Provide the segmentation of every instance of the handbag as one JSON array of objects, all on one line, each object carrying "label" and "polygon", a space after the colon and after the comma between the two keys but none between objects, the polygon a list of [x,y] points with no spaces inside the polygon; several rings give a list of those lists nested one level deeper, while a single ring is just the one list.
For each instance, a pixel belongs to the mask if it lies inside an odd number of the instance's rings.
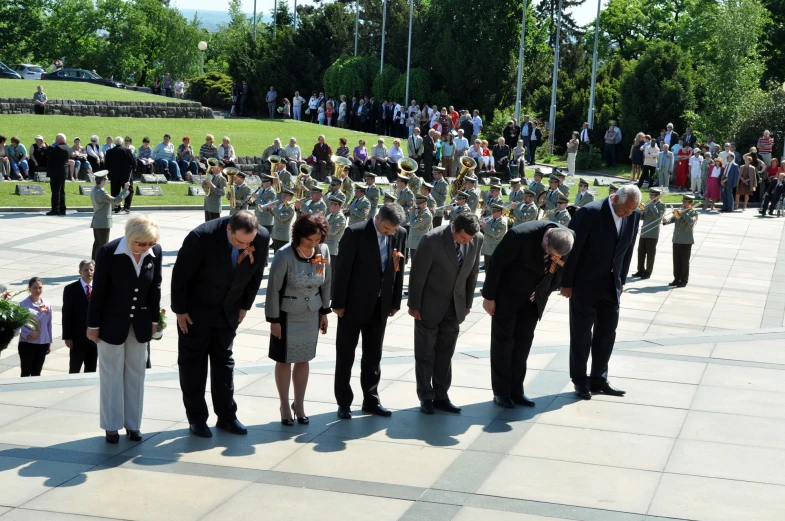
[{"label": "handbag", "polygon": [[311,110],[310,107],[305,110],[305,114],[309,114],[307,115],[311,114]]}]

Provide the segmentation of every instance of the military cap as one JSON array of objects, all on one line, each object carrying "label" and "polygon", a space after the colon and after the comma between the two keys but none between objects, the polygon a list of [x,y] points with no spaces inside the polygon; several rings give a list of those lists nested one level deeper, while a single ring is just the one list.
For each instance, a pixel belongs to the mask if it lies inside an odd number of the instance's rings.
[{"label": "military cap", "polygon": [[446,170],[446,168],[438,166],[434,166],[433,169],[433,171],[441,173],[444,173]]},{"label": "military cap", "polygon": [[524,190],[524,195],[529,195],[534,196],[536,195],[534,191],[527,189]]},{"label": "military cap", "polygon": [[356,190],[360,190],[364,192],[367,190],[367,186],[363,184],[357,183],[354,184],[354,189]]},{"label": "military cap", "polygon": [[695,198],[696,197],[690,194],[686,194],[684,195],[683,196],[683,202],[689,201],[690,202],[694,201]]},{"label": "military cap", "polygon": [[93,174],[94,177],[97,178],[102,178],[107,176],[109,172],[108,170],[101,170],[94,173]]},{"label": "military cap", "polygon": [[343,205],[344,201],[342,198],[334,196],[331,196],[329,199],[329,203],[333,204]]},{"label": "military cap", "polygon": [[476,177],[472,175],[466,175],[464,179],[465,182],[471,182],[476,184],[477,182],[477,177]]},{"label": "military cap", "polygon": [[492,185],[496,185],[500,184],[501,180],[499,177],[490,177],[489,180],[489,184]]},{"label": "military cap", "polygon": [[376,174],[372,172],[366,172],[364,175],[365,178],[375,178],[376,176]]},{"label": "military cap", "polygon": [[240,171],[235,174],[235,175],[243,178],[244,179],[245,179],[247,174],[241,171]]},{"label": "military cap", "polygon": [[427,189],[431,190],[433,189],[433,185],[429,183],[425,182],[423,182],[421,187],[423,188],[427,188]]},{"label": "military cap", "polygon": [[281,193],[284,195],[290,195],[294,196],[295,195],[294,191],[291,190],[287,188],[282,188]]},{"label": "military cap", "polygon": [[396,182],[398,181],[402,181],[403,182],[408,183],[410,179],[411,178],[407,176],[402,174],[399,174],[397,179]]},{"label": "military cap", "polygon": [[559,180],[563,180],[566,177],[564,173],[558,170],[557,170],[551,175],[555,175]]},{"label": "military cap", "polygon": [[510,180],[510,185],[514,185],[520,183],[521,183],[521,178],[515,178]]},{"label": "military cap", "polygon": [[318,185],[314,185],[311,189],[310,191],[313,193],[323,193],[323,188]]},{"label": "military cap", "polygon": [[562,203],[569,203],[569,199],[565,195],[560,192],[557,197],[557,202],[561,204]]},{"label": "military cap", "polygon": [[342,180],[335,177],[332,177],[329,183],[331,184],[329,185],[340,185],[342,184]]},{"label": "military cap", "polygon": [[560,181],[560,179],[557,174],[551,173],[549,177],[549,181]]},{"label": "military cap", "polygon": [[456,199],[460,198],[464,199],[468,199],[469,196],[468,193],[467,193],[463,191],[459,191],[456,195]]},{"label": "military cap", "polygon": [[544,174],[540,167],[536,167],[535,170],[535,176],[537,175],[544,176]]},{"label": "military cap", "polygon": [[611,190],[618,191],[620,187],[620,186],[614,183],[612,183],[609,185],[609,189]]},{"label": "military cap", "polygon": [[501,186],[497,184],[493,184],[490,186],[490,190],[501,190]]},{"label": "military cap", "polygon": [[416,202],[418,203],[427,202],[428,198],[426,196],[419,194],[418,193],[415,197]]},{"label": "military cap", "polygon": [[263,182],[272,182],[276,179],[272,176],[267,174],[262,174],[261,173],[260,178],[262,181]]},{"label": "military cap", "polygon": [[502,211],[504,210],[504,206],[502,204],[498,203],[492,203],[491,206],[492,210],[497,211]]},{"label": "military cap", "polygon": [[657,187],[653,187],[649,189],[650,192],[656,194],[656,195],[660,195],[661,194],[663,190],[661,188]]},{"label": "military cap", "polygon": [[585,179],[581,178],[579,180],[579,185],[584,185],[588,186],[589,184]]},{"label": "military cap", "polygon": [[384,196],[383,194],[384,199],[393,201],[394,202],[398,201],[397,200],[397,198],[393,193],[389,192],[384,192]]}]

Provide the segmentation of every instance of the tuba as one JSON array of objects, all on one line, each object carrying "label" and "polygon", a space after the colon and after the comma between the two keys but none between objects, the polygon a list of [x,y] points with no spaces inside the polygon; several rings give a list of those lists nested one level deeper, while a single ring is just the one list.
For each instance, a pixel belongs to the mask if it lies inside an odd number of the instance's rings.
[{"label": "tuba", "polygon": [[223,170],[223,174],[225,175],[228,180],[228,191],[227,196],[230,202],[231,208],[236,208],[237,203],[236,198],[234,192],[234,179],[237,174],[241,172],[239,169],[232,167],[228,167]]},{"label": "tuba", "polygon": [[210,168],[213,167],[218,166],[219,162],[216,158],[208,158],[208,171],[204,178],[202,182],[202,187],[204,191],[206,196],[209,196],[211,192],[212,180],[215,174],[210,173]]},{"label": "tuba", "polygon": [[463,156],[459,159],[461,167],[458,174],[452,184],[451,191],[451,196],[454,197],[457,193],[463,189],[464,181],[466,174],[475,168],[476,168],[477,164],[475,160],[468,156]]},{"label": "tuba", "polygon": [[397,163],[399,169],[408,177],[412,176],[418,169],[418,163],[414,159],[408,158],[401,158]]},{"label": "tuba", "polygon": [[281,157],[277,155],[271,155],[268,159],[271,164],[271,176],[274,177],[273,186],[276,193],[281,193],[281,187],[280,180],[276,172],[276,168],[278,163],[282,161]]},{"label": "tuba", "polygon": [[330,157],[334,168],[333,177],[342,180],[340,192],[345,196],[344,204],[342,206],[344,210],[351,204],[351,191],[344,190],[344,176],[342,175],[345,168],[352,166],[352,162],[350,159],[340,156],[334,155]]},{"label": "tuba", "polygon": [[516,219],[516,216],[514,212],[514,208],[512,206],[508,206],[504,208],[502,215],[507,218],[511,226],[515,223]]},{"label": "tuba", "polygon": [[303,178],[310,175],[312,169],[308,164],[304,164],[300,166],[299,171],[295,183],[295,199],[301,199],[305,194],[306,188]]}]

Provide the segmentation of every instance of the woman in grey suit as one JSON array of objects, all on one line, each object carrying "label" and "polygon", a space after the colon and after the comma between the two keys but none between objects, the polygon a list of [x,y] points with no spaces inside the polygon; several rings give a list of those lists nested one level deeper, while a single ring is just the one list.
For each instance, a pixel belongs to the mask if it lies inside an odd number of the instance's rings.
[{"label": "woman in grey suit", "polygon": [[94,214],[91,224],[94,235],[94,241],[91,259],[95,260],[101,247],[108,243],[113,222],[112,215],[112,211],[113,207],[120,204],[129,194],[130,181],[125,183],[121,192],[115,197],[110,196],[105,189],[108,171],[103,170],[94,173],[96,185],[91,192],[91,198]]},{"label": "woman in grey suit", "polygon": [[[318,214],[303,214],[296,221],[292,230],[292,242],[277,250],[270,269],[265,307],[266,319],[271,325],[269,357],[276,361],[275,378],[280,400],[281,424],[288,426],[294,425],[292,414],[297,417],[298,424],[306,424],[310,421],[304,412],[304,397],[309,374],[309,361],[315,357],[319,331],[326,333],[328,325],[327,315],[330,311],[330,292],[331,276],[329,248],[324,242],[328,234],[329,227],[325,218]],[[294,385],[294,400],[289,411],[289,388],[292,381]]]}]

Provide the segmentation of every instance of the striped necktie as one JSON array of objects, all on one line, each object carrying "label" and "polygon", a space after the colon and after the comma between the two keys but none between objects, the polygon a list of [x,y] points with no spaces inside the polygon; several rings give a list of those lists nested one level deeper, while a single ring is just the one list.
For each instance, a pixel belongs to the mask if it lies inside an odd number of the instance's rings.
[{"label": "striped necktie", "polygon": [[381,259],[381,263],[382,271],[385,271],[386,269],[388,259],[387,236],[378,236],[378,240]]},{"label": "striped necktie", "polygon": [[456,251],[459,268],[462,267],[463,259],[463,255],[460,244],[456,243]]}]

